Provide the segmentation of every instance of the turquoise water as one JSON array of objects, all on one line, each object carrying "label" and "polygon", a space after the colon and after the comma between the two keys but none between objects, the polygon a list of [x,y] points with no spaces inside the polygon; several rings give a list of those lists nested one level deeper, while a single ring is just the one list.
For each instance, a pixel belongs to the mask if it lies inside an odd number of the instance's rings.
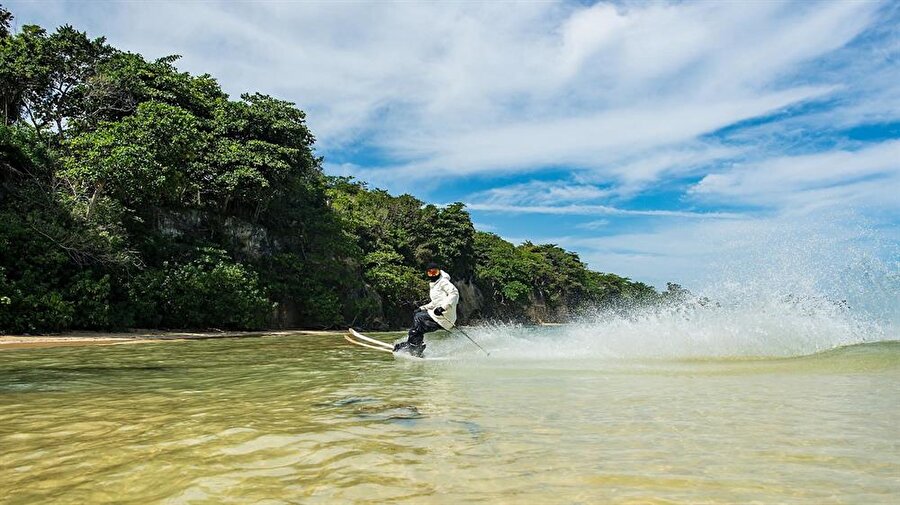
[{"label": "turquoise water", "polygon": [[622,356],[622,342],[577,353],[549,352],[584,340],[578,328],[495,328],[469,331],[495,352],[487,359],[463,339],[443,335],[431,337],[430,351],[456,360],[423,364],[394,361],[390,355],[349,346],[339,336],[236,339],[22,350],[0,352],[0,503],[39,503],[658,503],[897,503],[900,496],[900,342],[871,342],[806,354],[767,356],[632,353]]}]

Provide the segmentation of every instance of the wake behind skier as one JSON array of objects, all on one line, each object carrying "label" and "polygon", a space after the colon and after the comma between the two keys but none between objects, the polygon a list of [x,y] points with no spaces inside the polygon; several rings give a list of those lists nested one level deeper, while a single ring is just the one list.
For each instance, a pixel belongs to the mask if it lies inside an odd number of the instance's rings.
[{"label": "wake behind skier", "polygon": [[405,349],[413,356],[422,357],[425,348],[424,335],[442,328],[448,330],[454,327],[457,317],[457,306],[459,299],[459,293],[455,285],[451,282],[449,274],[440,269],[436,263],[429,263],[426,267],[426,275],[430,283],[430,303],[418,307],[413,316],[413,324],[409,331],[407,340],[395,345],[394,352]]}]

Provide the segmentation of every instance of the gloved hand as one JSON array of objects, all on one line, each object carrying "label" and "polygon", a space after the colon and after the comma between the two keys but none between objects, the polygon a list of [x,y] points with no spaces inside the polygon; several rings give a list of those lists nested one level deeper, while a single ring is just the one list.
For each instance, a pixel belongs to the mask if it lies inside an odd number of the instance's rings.
[{"label": "gloved hand", "polygon": [[434,309],[434,311],[435,315],[440,316],[445,312],[445,309],[442,307],[438,307]]}]

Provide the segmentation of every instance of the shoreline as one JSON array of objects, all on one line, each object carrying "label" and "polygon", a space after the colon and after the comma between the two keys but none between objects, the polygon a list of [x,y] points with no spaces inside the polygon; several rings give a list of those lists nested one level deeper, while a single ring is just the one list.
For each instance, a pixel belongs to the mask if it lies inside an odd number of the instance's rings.
[{"label": "shoreline", "polygon": [[123,345],[178,340],[199,340],[221,338],[245,338],[328,335],[341,336],[343,332],[336,330],[292,330],[248,331],[172,331],[150,330],[134,330],[119,332],[104,332],[78,331],[49,335],[0,335],[0,351],[4,350],[88,345]]}]

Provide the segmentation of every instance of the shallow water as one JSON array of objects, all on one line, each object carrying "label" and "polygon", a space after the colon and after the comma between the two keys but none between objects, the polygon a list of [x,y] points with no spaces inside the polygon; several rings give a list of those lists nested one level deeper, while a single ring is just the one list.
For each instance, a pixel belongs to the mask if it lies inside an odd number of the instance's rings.
[{"label": "shallow water", "polygon": [[390,355],[353,347],[337,337],[289,337],[154,343],[145,345],[18,350],[0,353],[0,503],[199,503],[830,503],[889,504],[900,499],[900,342],[868,343],[805,356],[753,359],[724,356],[714,358],[561,356],[544,359],[505,351],[495,333],[472,332],[496,350],[491,358],[480,357],[462,340],[444,336],[431,338],[431,352],[459,357],[456,361],[424,363],[395,362]]}]

